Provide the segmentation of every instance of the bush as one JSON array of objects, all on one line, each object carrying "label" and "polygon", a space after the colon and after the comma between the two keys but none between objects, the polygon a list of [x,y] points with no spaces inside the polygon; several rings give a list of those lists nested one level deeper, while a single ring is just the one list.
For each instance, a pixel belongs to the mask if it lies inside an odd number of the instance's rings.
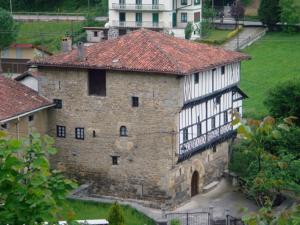
[{"label": "bush", "polygon": [[178,219],[173,219],[170,221],[170,225],[181,225],[180,220]]},{"label": "bush", "polygon": [[188,23],[185,29],[185,39],[188,39],[188,41],[191,37],[193,30],[193,26],[191,22],[188,22]]},{"label": "bush", "polygon": [[[291,81],[286,82],[278,85],[274,88],[270,90],[264,102],[271,115],[277,118],[282,118],[290,116],[295,116],[299,118],[300,118],[300,81],[295,80],[291,80]],[[298,119],[297,123],[299,126],[300,122],[299,119]]]},{"label": "bush", "polygon": [[110,225],[124,225],[125,223],[124,217],[124,213],[122,209],[118,203],[116,201],[111,207],[109,211],[109,213],[108,220]]},{"label": "bush", "polygon": [[283,31],[289,33],[296,32],[296,25],[299,21],[299,16],[297,7],[294,0],[280,0],[279,4],[281,9],[280,18],[280,20],[283,25]]}]

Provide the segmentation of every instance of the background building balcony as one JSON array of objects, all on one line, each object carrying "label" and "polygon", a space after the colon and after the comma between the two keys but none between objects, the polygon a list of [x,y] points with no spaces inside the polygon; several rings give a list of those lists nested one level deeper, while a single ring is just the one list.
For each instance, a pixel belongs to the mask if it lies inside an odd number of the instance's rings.
[{"label": "background building balcony", "polygon": [[128,21],[112,21],[112,24],[110,24],[114,27],[134,28],[160,28],[160,29],[164,28],[164,23],[162,22],[142,21],[144,22]]},{"label": "background building balcony", "polygon": [[112,5],[112,9],[119,10],[139,11],[159,11],[164,10],[164,5],[162,4],[139,4],[125,4],[113,3]]}]

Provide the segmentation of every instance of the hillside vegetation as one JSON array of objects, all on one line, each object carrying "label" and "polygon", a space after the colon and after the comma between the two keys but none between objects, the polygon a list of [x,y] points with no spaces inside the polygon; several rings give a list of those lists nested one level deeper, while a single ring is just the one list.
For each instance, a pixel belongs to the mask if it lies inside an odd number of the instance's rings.
[{"label": "hillside vegetation", "polygon": [[244,101],[244,106],[245,116],[248,117],[260,118],[267,114],[267,111],[263,103],[267,92],[279,83],[288,80],[300,80],[300,65],[299,61],[300,57],[300,33],[295,34],[273,33],[268,33],[267,35],[257,42],[243,51],[250,55],[253,59],[242,63],[241,89],[242,88],[250,98]]},{"label": "hillside vegetation", "polygon": [[[89,10],[91,14],[99,16],[106,16],[108,9],[108,0],[12,0],[13,12],[61,12],[84,13],[88,13]],[[5,9],[10,11],[10,0],[0,0],[0,6]],[[88,2],[90,3],[90,7],[88,7]]]}]

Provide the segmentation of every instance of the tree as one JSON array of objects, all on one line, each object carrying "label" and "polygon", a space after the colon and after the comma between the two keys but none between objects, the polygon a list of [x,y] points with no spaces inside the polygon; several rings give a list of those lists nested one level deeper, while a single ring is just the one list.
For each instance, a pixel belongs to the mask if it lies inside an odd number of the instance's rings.
[{"label": "tree", "polygon": [[[15,33],[16,26],[12,17],[9,12],[5,11],[4,9],[0,8],[0,52],[5,48],[7,47],[15,40],[16,36],[16,31]],[[2,72],[1,61],[1,57],[0,60],[0,73]]]},{"label": "tree", "polygon": [[291,33],[296,31],[296,26],[295,26],[299,21],[299,17],[298,8],[300,8],[295,5],[295,1],[293,0],[280,0],[279,3],[280,9],[281,7],[280,20],[283,25],[283,31],[288,32],[286,33]]},{"label": "tree", "polygon": [[124,218],[124,214],[121,207],[120,206],[116,201],[111,207],[109,211],[109,213],[108,220],[110,225],[124,225],[125,221]]},{"label": "tree", "polygon": [[23,141],[12,139],[7,139],[4,133],[0,131],[0,220],[0,224],[20,225],[21,224],[40,224],[47,221],[51,224],[57,222],[62,211],[62,207],[66,207],[65,198],[69,191],[77,186],[74,182],[64,178],[62,174],[55,170],[51,171],[47,156],[56,153],[56,149],[52,147],[53,143],[53,139],[47,136],[40,137],[38,134],[34,134],[29,138]]},{"label": "tree", "polygon": [[279,0],[261,0],[260,5],[258,11],[258,16],[261,22],[265,25],[271,30],[273,29],[274,25],[276,25],[277,21],[278,23],[280,18],[280,13]]},{"label": "tree", "polygon": [[231,7],[231,16],[235,19],[236,23],[236,29],[238,25],[238,21],[242,18],[244,17],[245,11],[245,10],[242,3],[240,2],[242,1],[237,0]]},{"label": "tree", "polygon": [[185,30],[185,39],[188,39],[188,41],[191,37],[193,30],[193,24],[190,22],[188,22],[186,26],[184,32]]},{"label": "tree", "polygon": [[277,154],[273,154],[266,148],[271,142],[283,138],[280,133],[289,132],[294,118],[292,117],[285,119],[284,123],[277,124],[274,118],[270,117],[267,117],[262,121],[255,120],[241,121],[238,114],[234,120],[233,124],[237,124],[241,123],[238,129],[239,136],[243,138],[242,144],[239,148],[234,150],[233,157],[230,168],[234,172],[240,177],[243,182],[245,193],[254,198],[259,206],[265,206],[268,204],[275,205],[281,202],[282,191],[289,191],[293,193],[298,193],[300,189],[300,186],[298,182],[300,178],[300,160],[284,146],[279,146]]},{"label": "tree", "polygon": [[[270,90],[264,102],[264,103],[269,111],[270,114],[276,118],[283,118],[291,116],[295,116],[299,118],[300,118],[300,81],[296,80],[292,80],[277,85],[277,86]],[[296,124],[300,125],[300,120],[298,120]]]}]

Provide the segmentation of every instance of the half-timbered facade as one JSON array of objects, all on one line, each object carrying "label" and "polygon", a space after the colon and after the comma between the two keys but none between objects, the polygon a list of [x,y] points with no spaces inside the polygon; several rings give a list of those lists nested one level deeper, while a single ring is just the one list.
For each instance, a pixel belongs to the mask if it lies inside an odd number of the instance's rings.
[{"label": "half-timbered facade", "polygon": [[179,160],[182,160],[210,146],[216,142],[226,138],[232,137],[235,132],[231,124],[232,120],[232,113],[235,111],[242,112],[242,99],[247,96],[238,88],[238,86],[240,79],[240,66],[239,62],[235,62],[226,65],[222,65],[205,71],[194,73],[184,77],[183,82],[184,101],[182,109],[179,115]]},{"label": "half-timbered facade", "polygon": [[59,103],[60,107],[50,110],[49,125],[50,134],[56,138],[56,144],[60,151],[52,160],[53,165],[62,169],[71,176],[77,177],[80,182],[93,182],[91,193],[152,200],[160,204],[175,205],[188,199],[199,192],[209,183],[220,178],[228,162],[228,151],[234,132],[231,123],[231,111],[237,108],[242,112],[242,99],[247,96],[238,88],[240,77],[240,60],[249,59],[247,55],[176,38],[162,33],[141,29],[113,40],[104,41],[85,48],[75,50],[32,62],[38,67],[39,81],[39,89],[42,95]]}]

